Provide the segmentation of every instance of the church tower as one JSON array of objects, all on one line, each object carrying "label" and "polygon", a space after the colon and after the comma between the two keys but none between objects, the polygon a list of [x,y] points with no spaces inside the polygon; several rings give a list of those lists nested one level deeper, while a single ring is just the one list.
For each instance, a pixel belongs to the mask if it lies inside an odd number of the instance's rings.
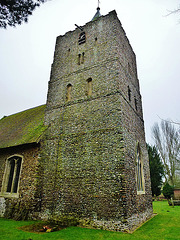
[{"label": "church tower", "polygon": [[152,210],[148,156],[145,139],[141,97],[139,87],[139,81],[137,76],[136,61],[135,55],[115,11],[111,12],[105,16],[101,16],[99,7],[96,14],[92,20],[85,25],[67,33],[57,38],[49,85],[45,121],[47,129],[44,139],[42,151],[43,180],[42,203],[44,216],[76,214],[81,219],[89,219],[93,226],[111,230],[129,230],[137,226],[152,215]]}]

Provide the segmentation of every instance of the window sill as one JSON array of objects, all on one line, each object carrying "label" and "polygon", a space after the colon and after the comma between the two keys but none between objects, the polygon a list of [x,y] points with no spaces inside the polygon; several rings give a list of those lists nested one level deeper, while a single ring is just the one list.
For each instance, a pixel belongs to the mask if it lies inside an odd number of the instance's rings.
[{"label": "window sill", "polygon": [[0,197],[9,198],[19,198],[19,193],[0,193]]},{"label": "window sill", "polygon": [[145,194],[145,191],[137,191],[137,195],[141,195]]}]

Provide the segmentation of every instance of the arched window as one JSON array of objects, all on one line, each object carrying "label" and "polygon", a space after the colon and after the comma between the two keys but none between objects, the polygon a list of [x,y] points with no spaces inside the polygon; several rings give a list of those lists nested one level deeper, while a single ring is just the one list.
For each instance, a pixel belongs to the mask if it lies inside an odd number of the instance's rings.
[{"label": "arched window", "polygon": [[85,32],[81,32],[79,36],[78,42],[79,44],[80,45],[86,42],[86,36]]},{"label": "arched window", "polygon": [[137,186],[137,191],[139,192],[143,192],[144,190],[143,174],[143,167],[141,155],[139,143],[137,147],[136,158],[136,170]]},{"label": "arched window", "polygon": [[90,96],[92,95],[92,78],[89,78],[87,81],[87,95]]},{"label": "arched window", "polygon": [[72,100],[71,99],[72,85],[70,84],[67,85],[66,99],[68,101]]},{"label": "arched window", "polygon": [[5,173],[5,176],[3,186],[3,192],[6,193],[17,193],[18,191],[18,189],[20,174],[22,162],[22,158],[18,156],[11,156],[7,161]]},{"label": "arched window", "polygon": [[84,51],[82,54],[78,54],[78,65],[80,65],[84,63],[85,55]]}]

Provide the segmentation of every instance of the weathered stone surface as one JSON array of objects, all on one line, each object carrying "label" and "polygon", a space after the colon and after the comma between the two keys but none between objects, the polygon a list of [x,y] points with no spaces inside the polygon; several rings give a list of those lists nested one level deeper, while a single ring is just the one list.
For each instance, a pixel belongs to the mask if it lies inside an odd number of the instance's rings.
[{"label": "weathered stone surface", "polygon": [[[84,44],[78,45],[79,28],[75,30],[57,38],[55,51],[50,80],[45,118],[45,124],[49,126],[44,139],[42,151],[42,160],[44,168],[43,187],[43,210],[46,217],[56,214],[68,214],[75,213],[82,219],[90,219],[96,225],[105,229],[116,230],[131,229],[152,215],[152,210],[148,158],[145,141],[141,97],[139,90],[139,82],[137,76],[135,55],[116,15],[115,10],[93,22],[87,23],[83,28],[86,35],[86,40]],[[143,161],[143,167],[144,193],[137,193],[136,172],[136,153],[138,142],[141,149],[141,157]],[[90,77],[92,81],[92,95],[88,96],[87,81]],[[67,85],[71,85],[71,93],[66,102]]]},{"label": "weathered stone surface", "polygon": [[0,197],[0,217],[3,217],[5,212],[6,206],[5,202],[5,198],[4,197]]},{"label": "weathered stone surface", "polygon": [[[2,187],[5,166],[8,158],[14,155],[20,155],[23,159],[18,191],[15,198],[1,194],[0,214],[13,219],[39,218],[44,219],[62,216],[75,216],[80,219],[81,225],[116,231],[128,231],[136,227],[150,217],[152,213],[152,204],[148,156],[146,148],[141,98],[137,75],[135,54],[132,49],[115,11],[111,11],[108,15],[99,17],[98,19],[83,26],[85,34],[85,42],[80,45],[78,43],[81,32],[78,28],[57,38],[56,45],[49,86],[45,116],[44,134],[39,144],[35,143],[1,149],[0,156],[0,186]],[[141,161],[142,189],[138,191],[137,176],[137,149],[139,149]]]},{"label": "weathered stone surface", "polygon": [[18,194],[16,197],[11,196],[11,194],[5,194],[1,192],[2,199],[4,199],[6,208],[3,212],[4,217],[11,218],[19,220],[21,219],[25,219],[29,218],[29,214],[33,211],[40,211],[39,203],[41,199],[40,199],[38,186],[39,172],[40,167],[38,163],[39,151],[39,144],[31,144],[27,145],[23,145],[6,149],[1,149],[0,160],[1,164],[0,177],[0,185],[2,190],[2,183],[4,172],[6,160],[11,156],[17,155],[22,157],[22,161],[21,172],[19,181]]}]

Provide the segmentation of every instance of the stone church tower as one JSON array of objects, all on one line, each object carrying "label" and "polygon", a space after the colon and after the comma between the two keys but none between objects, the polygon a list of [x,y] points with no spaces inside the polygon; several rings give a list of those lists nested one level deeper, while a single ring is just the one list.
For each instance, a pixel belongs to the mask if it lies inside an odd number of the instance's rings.
[{"label": "stone church tower", "polygon": [[42,192],[42,198],[43,216],[47,216],[63,214],[67,215],[72,213],[83,219],[91,219],[94,226],[112,230],[130,230],[151,216],[152,210],[148,156],[145,139],[141,97],[137,72],[135,55],[123,29],[115,11],[111,12],[105,16],[101,16],[98,7],[95,17],[85,25],[67,33],[57,38],[50,79],[45,117],[45,123],[47,130],[43,142],[41,159],[44,173],[42,180],[43,187]]}]

